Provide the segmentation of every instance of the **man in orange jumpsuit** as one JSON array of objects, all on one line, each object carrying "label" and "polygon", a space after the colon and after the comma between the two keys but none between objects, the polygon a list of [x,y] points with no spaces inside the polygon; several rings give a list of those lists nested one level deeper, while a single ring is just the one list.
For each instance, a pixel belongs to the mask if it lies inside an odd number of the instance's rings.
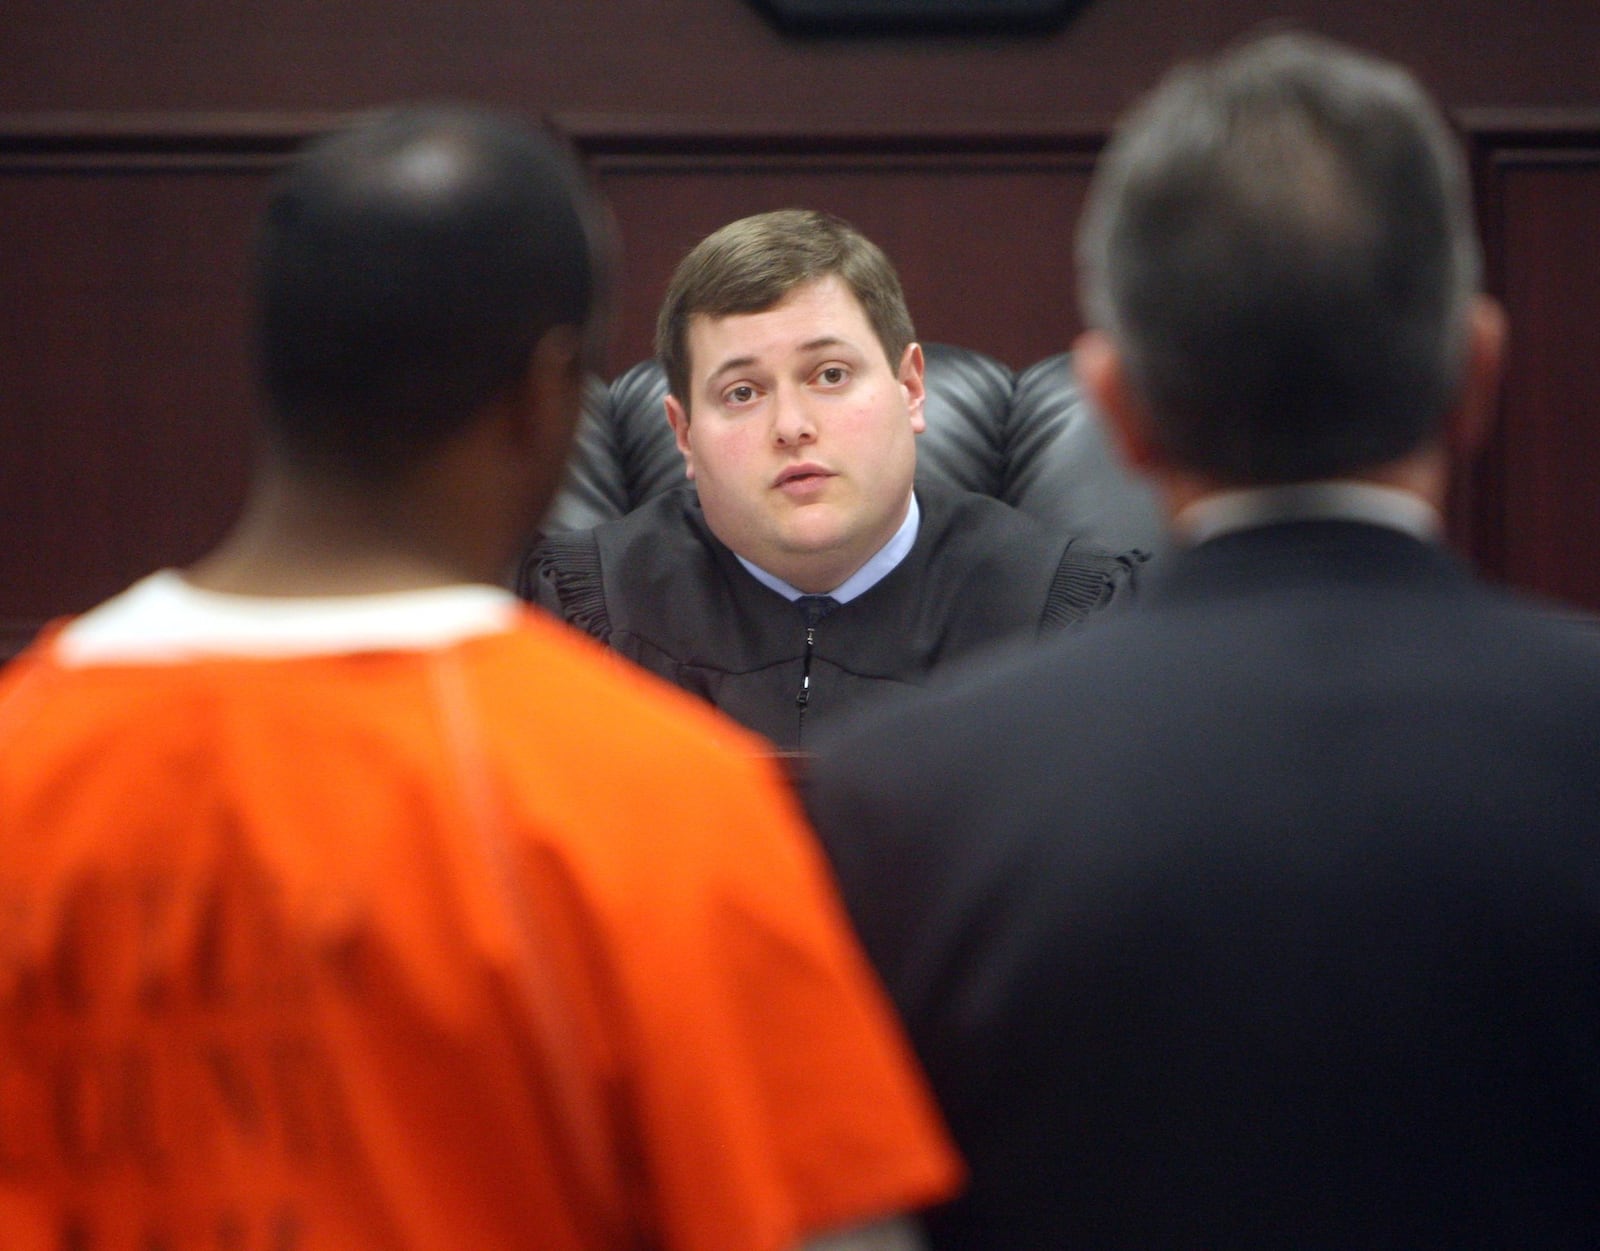
[{"label": "man in orange jumpsuit", "polygon": [[7,1251],[305,1251],[641,1247],[775,1251],[843,1231],[904,1243],[911,1227],[894,1216],[948,1195],[960,1170],[922,1083],[844,921],[810,834],[757,739],[492,586],[551,496],[572,431],[599,291],[594,219],[568,161],[545,141],[492,114],[436,108],[390,113],[315,144],[275,189],[259,247],[258,350],[270,415],[248,508],[227,540],[189,570],[162,572],[41,639],[0,683],[0,1224]]}]

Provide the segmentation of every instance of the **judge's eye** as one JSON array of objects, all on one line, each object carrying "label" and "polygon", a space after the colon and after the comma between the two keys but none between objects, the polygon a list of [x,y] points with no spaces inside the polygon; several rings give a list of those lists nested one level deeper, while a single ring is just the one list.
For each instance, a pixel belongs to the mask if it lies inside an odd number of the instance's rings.
[{"label": "judge's eye", "polygon": [[727,389],[723,394],[723,398],[726,403],[736,405],[747,404],[755,398],[756,392],[754,388],[748,384],[739,384]]},{"label": "judge's eye", "polygon": [[825,385],[834,386],[842,384],[847,379],[848,374],[845,368],[841,366],[828,366],[819,371],[817,375],[819,381]]}]

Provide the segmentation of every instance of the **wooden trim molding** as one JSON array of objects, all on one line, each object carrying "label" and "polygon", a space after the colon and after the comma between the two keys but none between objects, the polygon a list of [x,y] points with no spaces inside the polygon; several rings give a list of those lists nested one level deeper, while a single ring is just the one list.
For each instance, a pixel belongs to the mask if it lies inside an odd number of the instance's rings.
[{"label": "wooden trim molding", "polygon": [[921,120],[891,127],[867,128],[772,118],[700,118],[634,115],[556,114],[549,119],[552,126],[568,137],[581,152],[607,158],[665,155],[733,155],[756,152],[778,155],[820,154],[851,155],[952,155],[1000,151],[1054,155],[1065,152],[1093,155],[1103,144],[1111,125],[1104,119],[1042,120],[1001,125]]},{"label": "wooden trim molding", "polygon": [[[545,119],[586,158],[607,166],[670,158],[807,157],[929,160],[1002,154],[1025,157],[1093,159],[1114,128],[1111,118],[1073,117],[979,124],[927,119],[874,129],[784,118],[558,113]],[[0,166],[99,164],[124,160],[175,159],[276,164],[309,137],[357,118],[360,112],[86,112],[0,113]],[[1600,143],[1600,108],[1465,110],[1453,115],[1471,153],[1497,160],[1559,160]]]},{"label": "wooden trim molding", "polygon": [[[605,163],[668,157],[734,157],[747,155],[932,159],[992,153],[1092,157],[1102,146],[1110,125],[1102,121],[1038,122],[980,126],[925,122],[875,129],[800,123],[789,119],[743,119],[634,115],[555,114],[546,120],[586,158]],[[356,119],[357,113],[61,113],[0,114],[0,166],[96,164],[126,159],[188,158],[276,163],[310,136]]]},{"label": "wooden trim molding", "polygon": [[[923,120],[875,128],[782,118],[570,113],[554,113],[546,120],[586,156],[613,158],[665,155],[807,154],[936,156],[994,152],[1094,155],[1114,127],[1111,118],[1083,117],[1043,118],[1002,123]],[[172,112],[0,113],[0,161],[48,157],[183,154],[280,157],[308,137],[363,115],[355,112]],[[1600,142],[1600,108],[1576,107],[1565,109],[1464,109],[1452,115],[1471,148],[1536,154],[1547,148],[1551,155]]]},{"label": "wooden trim molding", "polygon": [[0,114],[0,172],[193,169],[236,170],[278,167],[308,137],[348,120],[352,114],[216,113],[160,113],[114,114],[69,112],[38,114]]},{"label": "wooden trim molding", "polygon": [[1600,108],[1587,106],[1557,109],[1540,108],[1461,109],[1451,115],[1470,143],[1498,147],[1517,146],[1530,149],[1546,145],[1559,148],[1591,142],[1600,137]]},{"label": "wooden trim molding", "polygon": [[[1510,283],[1507,267],[1507,179],[1519,171],[1546,168],[1600,167],[1600,108],[1461,110],[1453,117],[1464,136],[1480,235],[1483,241],[1486,290],[1504,298]],[[1501,412],[1476,463],[1456,479],[1452,512],[1452,538],[1485,570],[1500,577],[1510,577],[1507,467],[1516,450],[1511,445],[1513,433]]]}]

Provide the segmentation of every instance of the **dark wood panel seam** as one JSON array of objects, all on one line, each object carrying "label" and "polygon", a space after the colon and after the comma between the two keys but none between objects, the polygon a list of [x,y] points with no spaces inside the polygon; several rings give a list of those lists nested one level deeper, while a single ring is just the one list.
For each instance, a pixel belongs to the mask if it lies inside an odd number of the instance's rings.
[{"label": "dark wood panel seam", "polygon": [[1561,109],[1464,109],[1455,111],[1452,116],[1461,130],[1471,141],[1496,146],[1548,146],[1553,148],[1594,143],[1600,135],[1600,107],[1573,107]]},{"label": "dark wood panel seam", "polygon": [[0,113],[0,154],[29,155],[194,152],[271,154],[285,152],[309,136],[352,119],[354,114],[326,113],[218,113],[204,112],[126,113],[65,112],[59,113]]},{"label": "dark wood panel seam", "polygon": [[[1484,245],[1485,287],[1493,293],[1504,294],[1506,279],[1506,178],[1517,171],[1541,168],[1575,168],[1600,165],[1600,108],[1563,110],[1463,110],[1454,116],[1466,139],[1480,234]],[[1503,580],[1509,577],[1508,539],[1510,520],[1506,511],[1507,469],[1512,433],[1502,411],[1491,426],[1486,444],[1473,464],[1457,478],[1451,533],[1469,550],[1482,570]]]},{"label": "dark wood panel seam", "polygon": [[[844,126],[785,118],[572,114],[554,114],[549,120],[587,156],[604,158],[781,155],[839,158],[945,158],[994,154],[1094,157],[1113,127],[1110,118],[1055,118],[1005,124],[926,120],[879,127]],[[0,113],[0,159],[13,166],[19,161],[65,161],[74,158],[280,158],[310,136],[349,120],[358,114],[326,112],[176,112],[130,113],[65,112],[57,113]],[[1459,110],[1453,117],[1471,144],[1522,152],[1579,150],[1600,146],[1600,108]]]},{"label": "dark wood panel seam", "polygon": [[1108,119],[1075,119],[1009,124],[946,122],[925,119],[887,127],[834,126],[790,119],[752,118],[740,119],[556,114],[550,122],[586,153],[620,156],[677,153],[691,155],[730,155],[755,151],[780,154],[878,155],[977,154],[999,151],[1019,153],[1094,155],[1102,146],[1111,126]]},{"label": "dark wood panel seam", "polygon": [[800,174],[947,172],[954,174],[1052,172],[1069,171],[1087,174],[1093,167],[1094,155],[1068,151],[1053,154],[1021,153],[999,150],[984,152],[875,153],[843,155],[827,152],[796,154],[745,151],[722,154],[703,152],[693,154],[667,153],[645,155],[587,154],[586,161],[595,171],[608,174],[714,174],[718,176],[777,173]]}]

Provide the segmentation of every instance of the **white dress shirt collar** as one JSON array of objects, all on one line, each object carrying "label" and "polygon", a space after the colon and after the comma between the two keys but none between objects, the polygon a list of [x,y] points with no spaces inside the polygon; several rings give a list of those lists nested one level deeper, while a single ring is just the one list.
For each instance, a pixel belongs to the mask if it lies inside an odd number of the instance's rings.
[{"label": "white dress shirt collar", "polygon": [[1180,541],[1194,545],[1226,533],[1288,521],[1319,520],[1354,521],[1391,528],[1428,542],[1438,541],[1443,535],[1443,522],[1437,510],[1420,497],[1408,491],[1374,484],[1341,479],[1225,491],[1209,495],[1182,509],[1174,519],[1174,529]]},{"label": "white dress shirt collar", "polygon": [[[862,594],[887,576],[909,553],[914,544],[920,524],[919,505],[913,492],[905,519],[892,537],[853,574],[837,587],[826,593],[841,604],[846,603]],[[793,602],[806,593],[735,553],[743,567],[761,583]]]}]

